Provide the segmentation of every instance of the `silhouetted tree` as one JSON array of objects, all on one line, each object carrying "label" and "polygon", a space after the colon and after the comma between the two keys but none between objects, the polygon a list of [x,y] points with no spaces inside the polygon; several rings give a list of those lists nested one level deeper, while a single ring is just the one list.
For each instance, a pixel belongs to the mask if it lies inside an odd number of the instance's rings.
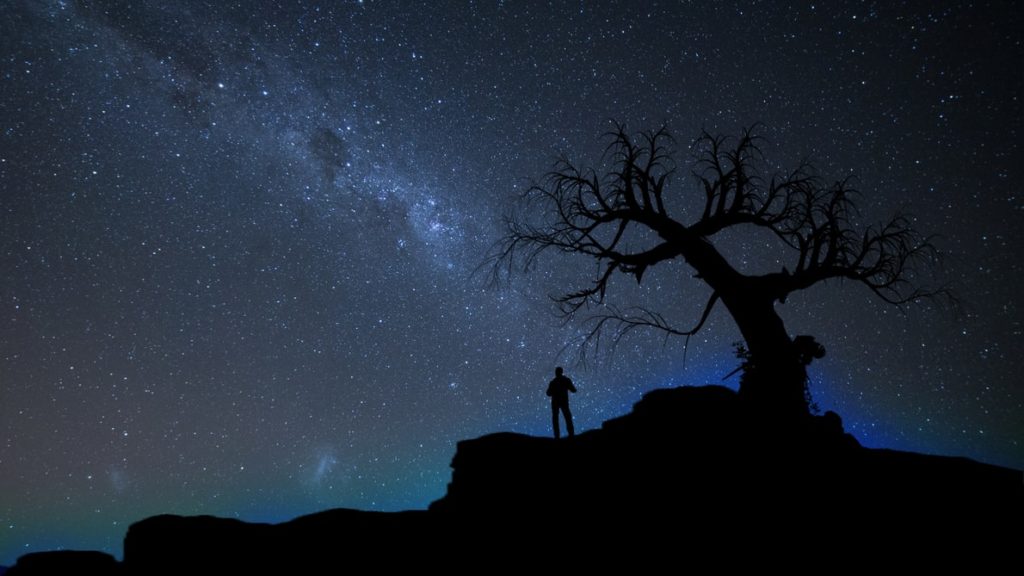
[{"label": "silhouetted tree", "polygon": [[[700,214],[676,215],[667,207],[681,204],[669,184],[674,173],[670,137],[664,129],[632,136],[617,125],[605,154],[611,166],[602,176],[593,168],[581,168],[563,157],[543,181],[525,192],[518,212],[507,218],[507,234],[492,254],[495,273],[521,268],[526,271],[540,254],[548,250],[581,255],[601,263],[591,284],[555,298],[567,320],[593,305],[603,305],[612,278],[618,273],[630,275],[641,283],[648,268],[681,256],[712,291],[695,326],[687,331],[674,328],[658,312],[642,307],[623,311],[605,304],[594,317],[585,345],[599,342],[602,330],[612,327],[616,340],[633,328],[648,327],[687,337],[701,329],[717,302],[723,304],[736,323],[749,351],[740,393],[777,409],[807,414],[805,365],[811,360],[788,333],[774,306],[792,293],[833,278],[860,282],[885,302],[898,306],[945,292],[916,286],[916,269],[933,264],[935,251],[930,238],[922,238],[914,231],[909,218],[898,213],[885,223],[858,231],[853,224],[857,211],[848,179],[828,184],[806,162],[790,172],[765,177],[758,136],[748,129],[737,139],[703,134],[696,142],[697,157],[693,174],[704,204]],[[721,231],[742,225],[755,227],[775,236],[792,254],[792,264],[774,273],[742,274],[712,241]]]}]

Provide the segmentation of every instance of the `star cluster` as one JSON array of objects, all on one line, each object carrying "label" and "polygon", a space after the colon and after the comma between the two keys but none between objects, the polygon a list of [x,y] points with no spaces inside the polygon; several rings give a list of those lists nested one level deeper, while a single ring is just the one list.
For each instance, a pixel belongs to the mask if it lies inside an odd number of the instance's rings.
[{"label": "star cluster", "polygon": [[[905,209],[947,254],[939,282],[949,281],[965,302],[959,316],[927,302],[899,312],[852,283],[815,287],[779,307],[791,332],[815,334],[830,354],[812,367],[812,393],[866,445],[957,455],[1024,469],[1020,262],[1024,209],[1021,139],[1024,77],[1020,12],[1010,2],[844,3],[526,2],[157,2],[16,0],[5,4],[0,39],[0,564],[29,551],[64,547],[117,551],[128,523],[156,513],[211,514],[272,522],[338,505],[383,510],[423,507],[443,494],[456,440],[499,430],[548,434],[544,387],[555,364],[565,364],[581,391],[573,398],[578,430],[622,413],[648,389],[672,385],[717,383],[737,365],[730,345],[740,337],[725,312],[717,312],[683,355],[682,341],[637,332],[583,367],[571,364],[581,325],[555,319],[548,296],[584,282],[594,263],[557,256],[495,288],[479,269],[518,191],[545,173],[559,153],[588,165],[599,161],[610,119],[639,131],[667,124],[678,140],[676,194],[697,192],[688,176],[689,139],[702,131],[733,134],[759,121],[769,162],[781,168],[809,159],[829,178],[855,177],[865,224]],[[694,321],[706,296],[681,262],[650,273],[639,288],[623,276],[612,299],[652,302],[679,326]],[[753,232],[723,238],[723,249],[743,270],[785,263],[785,253],[765,258],[765,240]]]}]

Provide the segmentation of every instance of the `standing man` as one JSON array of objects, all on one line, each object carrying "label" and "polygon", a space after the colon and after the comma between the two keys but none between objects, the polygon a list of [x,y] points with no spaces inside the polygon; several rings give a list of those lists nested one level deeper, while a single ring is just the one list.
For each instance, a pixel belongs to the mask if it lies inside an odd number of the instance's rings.
[{"label": "standing man", "polygon": [[558,414],[560,409],[564,416],[566,423],[567,432],[569,437],[574,437],[574,428],[571,413],[569,407],[568,393],[577,391],[572,382],[568,377],[564,376],[562,367],[555,368],[555,378],[551,380],[546,392],[547,396],[551,397],[552,417],[552,421],[554,436],[557,440],[560,436]]}]

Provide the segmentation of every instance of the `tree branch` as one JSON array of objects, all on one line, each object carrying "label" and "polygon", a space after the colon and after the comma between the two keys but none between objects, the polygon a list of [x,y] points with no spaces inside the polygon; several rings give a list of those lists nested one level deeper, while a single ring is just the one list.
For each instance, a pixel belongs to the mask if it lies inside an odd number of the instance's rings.
[{"label": "tree branch", "polygon": [[[604,305],[610,283],[617,273],[628,274],[641,284],[648,268],[681,255],[714,292],[694,329],[683,331],[672,328],[660,314],[645,308],[634,308],[624,313],[614,307],[591,318],[592,326],[583,342],[599,343],[601,331],[614,325],[613,340],[636,328],[653,328],[668,335],[689,336],[701,328],[719,297],[728,303],[753,298],[784,302],[790,293],[835,278],[858,281],[887,303],[899,306],[918,299],[950,294],[947,289],[919,286],[918,272],[935,264],[937,255],[932,238],[920,238],[908,217],[898,214],[884,224],[859,231],[855,225],[857,192],[844,180],[828,184],[805,161],[789,172],[763,176],[760,140],[751,128],[734,140],[704,133],[696,140],[697,154],[693,173],[705,200],[697,220],[688,223],[667,211],[672,174],[672,140],[664,128],[632,136],[618,123],[609,136],[604,158],[610,164],[605,171],[582,169],[563,156],[544,180],[525,191],[518,212],[506,219],[507,234],[488,255],[494,279],[519,267],[527,272],[544,251],[588,255],[600,264],[589,285],[553,298],[566,321],[592,305]],[[750,277],[737,272],[711,241],[720,231],[746,225],[769,232],[794,254],[792,265],[772,274]]]}]

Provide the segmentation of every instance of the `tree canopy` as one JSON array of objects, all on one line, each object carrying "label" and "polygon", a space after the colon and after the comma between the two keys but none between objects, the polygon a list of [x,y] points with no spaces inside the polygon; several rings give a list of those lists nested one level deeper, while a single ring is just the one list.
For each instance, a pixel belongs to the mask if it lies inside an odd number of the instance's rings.
[{"label": "tree canopy", "polygon": [[[632,135],[620,124],[608,135],[605,170],[578,166],[563,156],[545,178],[525,191],[514,213],[506,218],[506,235],[491,254],[495,272],[527,271],[542,253],[554,250],[601,263],[589,284],[569,289],[555,298],[562,314],[568,319],[605,302],[613,277],[625,274],[642,283],[648,268],[681,257],[712,290],[695,325],[684,330],[671,326],[657,310],[636,307],[625,310],[606,306],[594,316],[587,343],[598,341],[603,331],[612,327],[616,338],[636,327],[648,327],[686,337],[699,331],[718,302],[725,306],[738,326],[749,351],[747,378],[740,391],[764,399],[788,397],[795,402],[797,380],[802,394],[809,358],[796,347],[774,307],[794,292],[837,278],[861,284],[883,301],[896,306],[946,293],[946,289],[920,286],[918,272],[935,264],[937,255],[932,239],[916,233],[910,217],[899,213],[877,225],[858,227],[857,193],[846,178],[829,182],[806,162],[787,172],[766,174],[760,139],[752,128],[733,138],[704,133],[697,139],[692,188],[676,186],[673,140],[665,128]],[[773,272],[745,274],[734,265],[737,255],[723,253],[714,242],[719,233],[745,224],[778,238],[788,255],[788,264]],[[699,213],[673,213],[678,194],[697,194],[703,201]]]}]

